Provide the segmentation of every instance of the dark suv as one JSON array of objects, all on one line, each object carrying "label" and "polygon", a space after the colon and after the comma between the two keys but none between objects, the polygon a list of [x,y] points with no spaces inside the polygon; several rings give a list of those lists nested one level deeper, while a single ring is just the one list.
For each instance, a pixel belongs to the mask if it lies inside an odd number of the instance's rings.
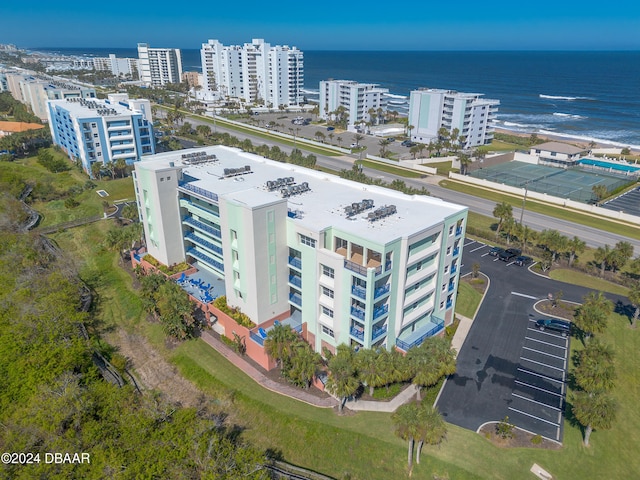
[{"label": "dark suv", "polygon": [[504,252],[504,249],[500,247],[492,247],[489,252],[489,255],[492,256],[497,256],[501,253]]},{"label": "dark suv", "polygon": [[532,258],[527,256],[518,256],[514,261],[515,264],[519,266],[525,266],[532,262]]},{"label": "dark suv", "polygon": [[546,330],[546,329],[560,333],[564,337],[570,335],[571,331],[571,323],[567,321],[556,319],[540,319],[536,321],[536,327],[542,331]]},{"label": "dark suv", "polygon": [[498,258],[502,261],[506,262],[511,260],[517,257],[521,254],[521,250],[519,249],[514,248],[510,248],[508,249],[498,253]]}]

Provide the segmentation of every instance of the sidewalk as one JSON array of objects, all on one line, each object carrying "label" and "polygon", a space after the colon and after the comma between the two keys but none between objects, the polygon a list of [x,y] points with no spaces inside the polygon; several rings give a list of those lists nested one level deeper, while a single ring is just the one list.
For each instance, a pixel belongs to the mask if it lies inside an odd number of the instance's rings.
[{"label": "sidewalk", "polygon": [[226,345],[216,338],[210,332],[204,331],[201,334],[201,338],[213,348],[261,386],[271,391],[303,402],[316,407],[323,408],[332,408],[340,403],[333,397],[325,398],[319,398],[300,389],[287,385],[283,385],[268,378]]},{"label": "sidewalk", "polygon": [[459,353],[472,325],[473,321],[472,319],[463,316],[457,313],[456,316],[460,321],[459,325],[453,338],[451,346]]},{"label": "sidewalk", "polygon": [[414,385],[410,385],[390,401],[389,402],[375,401],[365,401],[361,400],[353,401],[348,401],[345,406],[351,410],[356,411],[362,411],[393,412],[402,405],[413,399],[417,393],[417,389]]}]

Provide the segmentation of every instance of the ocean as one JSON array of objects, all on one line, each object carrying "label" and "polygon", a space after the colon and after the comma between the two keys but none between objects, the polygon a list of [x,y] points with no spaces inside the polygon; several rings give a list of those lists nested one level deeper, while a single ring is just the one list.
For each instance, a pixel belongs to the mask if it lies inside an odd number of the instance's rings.
[{"label": "ocean", "polygon": [[[500,100],[497,127],[513,131],[557,135],[588,141],[602,141],[621,146],[640,148],[640,52],[419,52],[305,51],[305,95],[311,100],[318,98],[318,85],[321,80],[332,78],[375,83],[389,89],[388,108],[403,113],[408,112],[408,97],[411,90],[424,87],[483,93],[485,97]],[[137,57],[137,49],[76,49],[33,48],[39,51],[54,51],[69,55],[87,55],[104,56],[112,52],[121,57]],[[183,49],[183,70],[201,70],[199,49]]]}]

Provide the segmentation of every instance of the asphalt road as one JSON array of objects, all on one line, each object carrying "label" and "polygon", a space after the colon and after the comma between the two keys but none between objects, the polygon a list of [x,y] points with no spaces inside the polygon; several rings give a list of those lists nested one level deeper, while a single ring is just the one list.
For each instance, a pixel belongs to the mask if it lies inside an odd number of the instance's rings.
[{"label": "asphalt road", "polygon": [[[523,223],[538,231],[546,229],[554,229],[571,238],[577,236],[586,242],[589,247],[613,246],[620,241],[627,241],[634,246],[634,256],[638,256],[640,252],[640,241],[620,235],[581,225],[529,211],[525,209]],[[412,179],[398,176],[374,169],[364,168],[364,173],[369,177],[381,179],[389,183],[396,179],[404,181],[407,185],[419,188],[426,187],[433,196],[449,202],[466,206],[473,212],[492,217],[495,206],[495,202],[444,188],[436,184],[440,177],[435,177],[420,179]],[[358,154],[337,157],[322,155],[306,150],[302,144],[297,144],[298,148],[305,153],[314,153],[317,158],[318,165],[338,171],[344,169],[350,169],[355,161],[359,158]],[[216,124],[216,130],[220,132],[226,132],[242,139],[248,138],[255,144],[266,144],[270,146],[278,145],[283,151],[290,153],[293,148],[279,143],[276,139],[268,140]],[[212,127],[211,123],[188,116],[186,120],[194,126],[204,124]],[[377,144],[378,139],[368,136],[362,143]],[[520,208],[514,208],[513,212],[514,218],[520,218]],[[407,148],[393,144],[392,148],[399,149]],[[351,138],[346,134],[342,134],[343,139]],[[292,118],[299,114],[288,114]],[[280,123],[288,121],[283,119]],[[318,127],[313,127],[314,132]]]},{"label": "asphalt road", "polygon": [[[489,289],[458,356],[457,373],[447,380],[438,402],[438,408],[448,422],[476,431],[485,422],[502,420],[506,415],[517,426],[557,441],[562,441],[562,412],[564,405],[567,359],[569,348],[568,340],[553,332],[536,330],[534,321],[544,317],[534,311],[533,306],[539,300],[545,299],[549,293],[563,291],[565,301],[581,302],[588,289],[556,281],[536,275],[526,268],[503,262],[488,255],[490,247],[467,239],[464,249],[461,276],[470,273],[473,263],[481,264],[481,271],[490,277]],[[628,299],[613,295],[607,296],[621,308],[625,308]]]}]

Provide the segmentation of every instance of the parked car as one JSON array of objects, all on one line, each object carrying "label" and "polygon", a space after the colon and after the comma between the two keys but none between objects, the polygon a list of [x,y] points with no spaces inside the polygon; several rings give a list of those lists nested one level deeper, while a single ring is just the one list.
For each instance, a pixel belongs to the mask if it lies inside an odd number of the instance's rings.
[{"label": "parked car", "polygon": [[564,337],[570,335],[571,331],[571,323],[567,321],[558,319],[552,319],[540,319],[536,321],[536,326],[540,331],[549,330],[554,331],[560,333]]},{"label": "parked car", "polygon": [[504,251],[504,249],[500,247],[494,247],[489,251],[489,255],[491,256],[495,256],[497,257],[500,253]]},{"label": "parked car", "polygon": [[406,147],[410,147],[415,145],[415,143],[414,143],[409,140],[406,140],[402,142],[401,145]]},{"label": "parked car", "polygon": [[352,143],[349,148],[357,148],[359,147],[358,143]]},{"label": "parked car", "polygon": [[331,126],[329,126],[328,128],[327,126],[327,131],[331,131],[335,130],[335,127]]},{"label": "parked car", "polygon": [[527,256],[522,256],[522,255],[517,257],[514,261],[515,264],[519,266],[524,266],[528,265],[532,262],[532,258]]},{"label": "parked car", "polygon": [[521,250],[516,248],[510,248],[498,253],[498,258],[502,261],[506,262],[511,260],[517,257],[521,254]]},{"label": "parked car", "polygon": [[385,140],[390,143],[395,141],[395,138],[393,137],[389,137]]}]

